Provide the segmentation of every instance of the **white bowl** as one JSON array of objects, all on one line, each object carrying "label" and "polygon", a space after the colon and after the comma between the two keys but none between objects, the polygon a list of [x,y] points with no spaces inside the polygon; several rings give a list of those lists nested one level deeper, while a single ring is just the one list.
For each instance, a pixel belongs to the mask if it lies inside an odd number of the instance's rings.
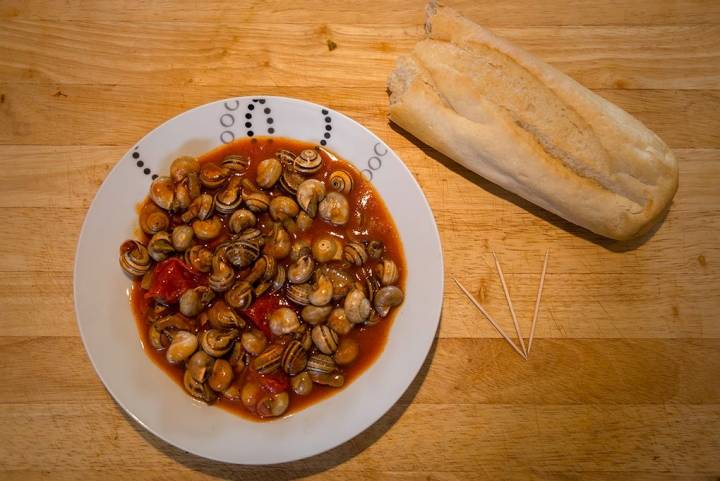
[{"label": "white bowl", "polygon": [[[157,436],[179,448],[210,459],[242,464],[270,464],[300,459],[331,449],[363,431],[390,409],[414,379],[428,353],[438,325],[443,291],[442,253],[436,224],[422,191],[402,161],[378,137],[348,117],[324,107],[304,101],[279,97],[238,97],[201,106],[173,118],[149,133],[122,157],[101,186],[87,214],[77,247],[74,277],[75,310],[83,342],[96,371],[112,396],[133,418]],[[351,384],[334,395],[284,419],[261,423],[251,422],[217,407],[205,406],[193,400],[144,354],[128,300],[129,281],[118,266],[118,250],[122,241],[131,237],[137,222],[135,206],[146,196],[152,175],[168,174],[171,161],[179,155],[197,155],[244,135],[276,135],[322,144],[362,170],[380,192],[398,227],[404,248],[408,270],[405,301],[395,318],[385,348],[378,360]]]}]

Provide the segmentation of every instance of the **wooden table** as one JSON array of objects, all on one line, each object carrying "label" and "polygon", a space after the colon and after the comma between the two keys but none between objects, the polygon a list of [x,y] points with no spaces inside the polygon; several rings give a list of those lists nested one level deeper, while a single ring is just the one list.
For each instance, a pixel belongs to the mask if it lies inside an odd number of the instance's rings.
[{"label": "wooden table", "polygon": [[[343,480],[386,479],[630,479],[697,480],[720,476],[720,3],[712,0],[653,0],[629,2],[577,0],[449,1],[471,17],[530,50],[641,119],[673,148],[680,161],[680,188],[664,224],[641,241],[624,244],[602,240],[538,209],[461,168],[388,125],[385,79],[397,55],[409,50],[421,36],[423,2],[410,0],[350,2],[117,1],[0,1],[0,205],[2,212],[0,268],[0,479],[293,479],[303,476]],[[260,468],[226,465],[192,456],[157,439],[128,417],[103,388],[82,347],[73,313],[72,270],[78,232],[92,198],[114,162],[148,130],[188,108],[224,97],[257,93],[298,97],[330,106],[363,122],[398,152],[419,181],[431,205],[441,233],[446,265],[446,291],[441,326],[425,367],[400,402],[366,432],[330,452],[296,463]],[[522,325],[527,332],[543,254],[550,247],[551,255],[536,340],[529,361],[519,359],[449,281],[450,272],[458,276],[509,329],[510,319],[489,250],[499,252]]]}]

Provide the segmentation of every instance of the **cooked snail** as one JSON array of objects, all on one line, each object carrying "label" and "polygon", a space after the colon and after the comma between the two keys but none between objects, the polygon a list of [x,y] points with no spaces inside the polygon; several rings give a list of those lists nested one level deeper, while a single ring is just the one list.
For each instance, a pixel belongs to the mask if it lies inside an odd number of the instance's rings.
[{"label": "cooked snail", "polygon": [[273,220],[278,221],[284,221],[297,216],[299,212],[298,204],[291,198],[287,196],[277,196],[270,201],[269,208],[269,213]]},{"label": "cooked snail", "polygon": [[239,209],[232,213],[228,221],[228,226],[233,233],[237,234],[248,228],[256,226],[257,219],[254,213],[246,209]]},{"label": "cooked snail", "polygon": [[320,203],[318,207],[319,214],[322,219],[336,226],[343,226],[348,222],[350,213],[349,205],[346,197],[341,193],[333,191],[333,192],[328,193]]},{"label": "cooked snail", "polygon": [[403,302],[404,296],[402,290],[395,286],[386,286],[381,289],[375,294],[374,301],[374,306],[375,310],[381,317],[385,317],[389,313],[390,308],[398,306]]},{"label": "cooked snail", "polygon": [[176,182],[180,182],[186,177],[188,173],[198,173],[200,166],[196,158],[189,156],[181,156],[173,161],[170,167],[170,172],[172,180]]},{"label": "cooked snail", "polygon": [[258,164],[257,171],[256,182],[259,187],[267,189],[272,188],[279,179],[283,171],[283,167],[280,161],[276,158],[269,158],[262,161]]},{"label": "cooked snail", "polygon": [[173,229],[172,234],[172,245],[174,249],[179,252],[184,252],[192,246],[194,238],[194,231],[190,226],[186,225],[179,225]]},{"label": "cooked snail", "polygon": [[322,166],[322,158],[316,149],[305,149],[296,156],[293,163],[294,168],[296,172],[306,175],[311,175],[319,171]]},{"label": "cooked snail", "polygon": [[307,179],[298,186],[296,196],[298,204],[305,213],[312,218],[316,216],[319,203],[325,198],[326,191],[324,182],[314,179]]},{"label": "cooked snail", "polygon": [[202,332],[198,339],[200,345],[207,354],[213,357],[218,358],[228,353],[232,348],[235,341],[239,335],[239,330],[230,328],[232,329],[210,329]]},{"label": "cooked snail", "polygon": [[206,220],[197,220],[193,222],[192,227],[197,238],[201,240],[211,240],[219,236],[222,230],[222,223],[218,217],[213,217]]},{"label": "cooked snail", "polygon": [[151,267],[152,261],[147,249],[139,242],[132,240],[128,240],[121,245],[119,262],[123,270],[128,274],[132,276],[143,276]]},{"label": "cooked snail", "polygon": [[225,182],[229,174],[229,170],[214,163],[204,163],[201,167],[199,177],[202,184],[206,187],[212,189],[219,187]]},{"label": "cooked snail", "polygon": [[155,179],[152,183],[150,189],[150,198],[157,206],[165,210],[170,210],[172,207],[175,194],[175,188],[172,178],[162,176]]},{"label": "cooked snail", "polygon": [[151,258],[157,262],[163,261],[171,255],[175,250],[169,234],[164,231],[162,231],[155,234],[148,243],[147,250]]},{"label": "cooked snail", "polygon": [[214,293],[209,287],[199,286],[198,287],[186,290],[181,296],[179,300],[179,310],[184,316],[193,317],[197,315],[206,308],[209,303],[214,297]]},{"label": "cooked snail", "polygon": [[296,330],[300,327],[300,322],[295,312],[287,307],[281,307],[271,313],[269,319],[269,326],[272,333],[276,336],[290,333]]},{"label": "cooked snail", "polygon": [[166,357],[169,363],[176,364],[182,362],[189,358],[197,349],[198,345],[198,340],[196,336],[190,332],[186,331],[176,331],[173,336],[171,343],[166,352]]}]

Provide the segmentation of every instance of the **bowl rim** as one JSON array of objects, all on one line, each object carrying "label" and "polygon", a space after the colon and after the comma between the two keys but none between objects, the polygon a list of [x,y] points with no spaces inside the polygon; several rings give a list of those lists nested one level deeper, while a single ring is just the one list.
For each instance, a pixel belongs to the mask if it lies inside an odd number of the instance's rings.
[{"label": "bowl rim", "polygon": [[[413,384],[431,352],[432,345],[439,331],[444,296],[445,282],[444,276],[439,276],[438,285],[439,300],[429,313],[435,324],[431,335],[424,335],[422,350],[425,354],[420,363],[412,369],[412,375],[407,385],[401,390],[393,394],[385,409],[378,416],[367,416],[354,433],[339,442],[329,446],[321,446],[310,451],[271,462],[261,462],[231,461],[205,453],[201,453],[188,446],[181,446],[142,420],[122,401],[122,397],[115,392],[90,353],[88,333],[84,330],[80,318],[78,283],[79,271],[79,259],[83,239],[87,237],[87,227],[92,209],[97,199],[108,187],[108,179],[119,169],[123,159],[132,153],[134,145],[138,145],[163,127],[182,117],[186,116],[214,104],[221,104],[234,101],[248,101],[259,98],[306,105],[327,110],[351,123],[355,127],[361,129],[380,142],[399,160],[400,167],[421,194],[422,202],[416,207],[423,210],[422,215],[432,219],[432,240],[438,249],[437,256],[440,272],[444,274],[444,259],[441,239],[436,221],[424,191],[401,157],[383,140],[369,129],[348,115],[323,105],[301,99],[282,96],[256,94],[224,98],[202,104],[183,111],[155,126],[133,144],[115,163],[105,176],[88,207],[77,240],[73,270],[73,303],[78,329],[87,357],[101,382],[116,403],[134,420],[145,429],[164,442],[197,456],[228,464],[249,465],[271,465],[291,462],[312,457],[330,450],[351,440],[364,432],[386,414],[398,401]],[[375,360],[370,366],[379,361]]]}]

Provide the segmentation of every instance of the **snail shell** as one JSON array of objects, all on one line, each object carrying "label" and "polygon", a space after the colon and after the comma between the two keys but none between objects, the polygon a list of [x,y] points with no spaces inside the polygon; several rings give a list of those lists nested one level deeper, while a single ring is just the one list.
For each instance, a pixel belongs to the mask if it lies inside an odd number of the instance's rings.
[{"label": "snail shell", "polygon": [[281,367],[281,361],[284,351],[284,346],[277,344],[273,344],[268,347],[254,359],[253,364],[256,371],[261,374],[269,374]]},{"label": "snail shell", "polygon": [[257,185],[263,188],[268,189],[272,188],[282,175],[283,167],[282,163],[276,158],[269,158],[262,161],[258,164],[256,180]]},{"label": "snail shell", "polygon": [[225,293],[224,298],[228,305],[234,308],[242,310],[246,309],[253,303],[253,290],[251,284],[245,281],[238,281]]},{"label": "snail shell", "polygon": [[148,250],[140,242],[133,240],[127,240],[120,246],[120,253],[119,262],[123,270],[128,274],[132,276],[142,276],[149,271],[152,263]]},{"label": "snail shell", "polygon": [[194,380],[200,383],[205,382],[210,373],[210,370],[215,361],[215,359],[202,350],[198,350],[192,355],[187,364],[187,369]]},{"label": "snail shell", "polygon": [[160,176],[153,181],[150,188],[150,198],[157,206],[165,210],[171,210],[175,196],[175,188],[172,178],[165,176]]},{"label": "snail shell", "polygon": [[200,172],[199,177],[202,184],[206,187],[212,189],[219,187],[223,184],[229,175],[229,171],[225,168],[213,163],[207,162],[200,167]]},{"label": "snail shell", "polygon": [[373,273],[378,280],[385,286],[393,285],[399,280],[399,272],[396,263],[390,259],[385,259],[373,268]]},{"label": "snail shell", "polygon": [[330,175],[328,179],[330,185],[333,190],[346,194],[347,194],[353,189],[354,183],[352,176],[348,173],[344,171],[333,171]]},{"label": "snail shell", "polygon": [[323,164],[322,158],[317,150],[311,149],[304,149],[294,160],[293,165],[296,172],[306,175],[311,175],[319,171]]},{"label": "snail shell", "polygon": [[240,334],[238,330],[230,328],[232,329],[210,329],[201,333],[198,340],[203,350],[209,355],[216,358],[221,357],[228,353],[232,348],[234,342]]},{"label": "snail shell", "polygon": [[200,220],[205,220],[209,218],[213,212],[214,206],[214,197],[208,194],[202,194],[194,199],[187,210],[181,215],[181,220],[187,223],[196,218]]},{"label": "snail shell", "polygon": [[307,282],[312,276],[315,264],[311,256],[305,255],[289,266],[287,270],[288,281],[295,284],[301,284]]},{"label": "snail shell", "polygon": [[281,366],[286,373],[290,375],[294,375],[302,371],[305,367],[307,363],[307,355],[300,341],[292,340],[286,346],[281,359]]},{"label": "snail shell", "polygon": [[363,265],[368,259],[368,254],[365,247],[363,243],[355,241],[350,241],[345,245],[344,250],[343,258],[348,262],[358,267]]},{"label": "snail shell", "polygon": [[166,352],[166,358],[170,363],[175,364],[182,362],[189,358],[197,350],[198,344],[198,340],[196,336],[190,332],[186,331],[177,331],[174,335],[172,341]]},{"label": "snail shell", "polygon": [[309,357],[306,367],[307,371],[312,374],[313,373],[328,374],[334,372],[337,368],[336,364],[332,357],[324,354],[316,353]]},{"label": "snail shell", "polygon": [[274,335],[278,336],[290,333],[300,328],[300,322],[296,314],[292,309],[285,307],[280,307],[271,313],[268,320],[270,330]]},{"label": "snail shell", "polygon": [[194,398],[209,404],[216,400],[217,396],[208,386],[207,384],[196,381],[192,376],[189,370],[186,369],[183,380],[183,384],[187,392]]},{"label": "snail shell", "polygon": [[334,225],[341,226],[345,225],[349,221],[350,210],[347,198],[341,193],[333,191],[327,194],[323,200],[319,203],[318,210],[321,218],[326,221]]},{"label": "snail shell", "polygon": [[347,319],[351,322],[355,324],[363,322],[367,320],[370,314],[372,307],[362,290],[355,288],[347,294],[344,303],[344,308]]},{"label": "snail shell", "polygon": [[308,284],[291,284],[286,287],[286,294],[289,299],[293,302],[300,305],[304,306],[310,304],[310,295],[312,294],[313,290],[312,286]]},{"label": "snail shell", "polygon": [[210,288],[203,286],[199,286],[195,288],[188,289],[180,296],[179,303],[179,311],[184,315],[188,317],[194,317],[204,310],[205,308],[214,297],[214,292]]},{"label": "snail shell", "polygon": [[224,292],[231,288],[234,281],[235,273],[233,268],[226,262],[225,262],[221,256],[216,254],[213,258],[212,263],[212,272],[208,279],[208,284],[211,289],[216,292]]},{"label": "snail shell", "polygon": [[312,330],[312,340],[315,345],[322,353],[330,355],[337,351],[339,338],[336,332],[326,325],[317,325]]},{"label": "snail shell", "polygon": [[301,314],[302,319],[309,324],[314,325],[318,324],[326,320],[330,314],[333,309],[333,306],[324,306],[320,307],[312,305],[307,305],[302,309]]},{"label": "snail shell", "polygon": [[251,211],[257,214],[267,211],[269,209],[270,201],[270,197],[266,194],[262,192],[252,192],[250,193],[243,193],[243,198],[245,202],[246,207]]},{"label": "snail shell", "polygon": [[229,387],[233,380],[234,376],[234,371],[232,365],[226,359],[217,359],[213,365],[209,379],[207,381],[207,385],[216,392],[222,393]]},{"label": "snail shell", "polygon": [[242,174],[246,172],[249,166],[250,162],[248,158],[241,155],[236,154],[232,154],[225,157],[221,162],[221,166],[228,171],[237,173]]},{"label": "snail shell", "polygon": [[404,301],[404,295],[401,289],[395,286],[386,286],[379,290],[375,295],[373,303],[375,310],[379,316],[384,317],[388,314],[390,309],[399,305]]},{"label": "snail shell", "polygon": [[237,267],[242,268],[246,267],[253,263],[260,255],[260,246],[257,241],[245,240],[235,240],[229,244],[225,252],[225,256],[231,264]]},{"label": "snail shell", "polygon": [[273,220],[278,221],[284,221],[296,217],[300,210],[297,203],[291,198],[287,196],[277,196],[272,199],[269,206],[269,213]]},{"label": "snail shell", "polygon": [[201,240],[211,240],[219,236],[222,231],[222,224],[219,218],[216,216],[206,220],[197,220],[193,222],[192,227],[196,237]]},{"label": "snail shell", "polygon": [[236,234],[241,232],[248,228],[255,226],[257,222],[257,219],[254,213],[246,209],[239,209],[232,213],[228,221],[228,226],[232,232]]},{"label": "snail shell", "polygon": [[167,213],[153,203],[145,203],[139,216],[139,224],[144,233],[149,235],[153,235],[158,232],[166,230],[170,225],[170,219]]},{"label": "snail shell", "polygon": [[323,182],[316,179],[307,179],[298,186],[296,196],[298,204],[309,216],[314,218],[316,215],[319,203],[325,198],[326,192],[325,184]]},{"label": "snail shell", "polygon": [[196,158],[189,156],[182,156],[175,159],[172,163],[170,169],[171,178],[176,182],[180,182],[186,178],[189,173],[197,173],[200,168],[199,164]]},{"label": "snail shell", "polygon": [[216,329],[226,329],[245,326],[245,321],[229,306],[221,299],[217,299],[207,311],[209,324]]},{"label": "snail shell", "polygon": [[175,250],[169,234],[164,231],[162,231],[155,234],[148,243],[147,249],[151,258],[157,262],[160,262],[166,259],[175,252]]},{"label": "snail shell", "polygon": [[178,225],[173,229],[172,234],[172,244],[175,250],[179,252],[183,252],[192,246],[194,235],[194,231],[190,226],[186,225]]},{"label": "snail shell", "polygon": [[196,245],[185,251],[184,258],[185,262],[191,266],[194,269],[200,272],[208,272],[211,270],[212,266],[213,253],[206,247],[200,245]]},{"label": "snail shell", "polygon": [[232,177],[225,188],[216,193],[214,198],[216,211],[222,214],[231,214],[239,207],[243,200],[240,191],[240,185],[241,181],[240,177]]}]

